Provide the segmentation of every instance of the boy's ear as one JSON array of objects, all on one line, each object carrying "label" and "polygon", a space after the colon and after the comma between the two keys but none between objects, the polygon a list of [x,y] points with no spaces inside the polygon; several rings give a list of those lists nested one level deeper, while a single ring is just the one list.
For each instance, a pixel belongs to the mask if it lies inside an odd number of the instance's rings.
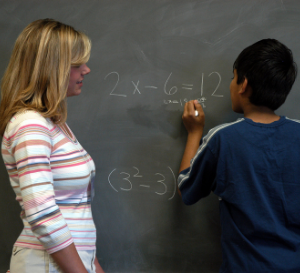
[{"label": "boy's ear", "polygon": [[239,93],[241,94],[246,92],[247,90],[248,85],[248,81],[246,77],[245,77],[243,82],[240,84],[240,88]]}]

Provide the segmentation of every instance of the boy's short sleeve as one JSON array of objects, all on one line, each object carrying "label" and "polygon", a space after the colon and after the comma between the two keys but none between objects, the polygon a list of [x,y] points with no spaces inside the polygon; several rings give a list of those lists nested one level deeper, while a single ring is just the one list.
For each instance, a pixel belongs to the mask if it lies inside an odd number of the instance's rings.
[{"label": "boy's short sleeve", "polygon": [[[217,158],[210,148],[209,146],[216,142],[211,139],[208,145],[208,138],[204,137],[202,142],[195,156],[191,161],[190,167],[184,170],[179,174],[178,181],[178,186],[182,196],[183,202],[188,205],[192,205],[198,201],[202,198],[208,196],[213,189],[214,188],[217,169]],[[214,150],[218,147],[214,147]]]}]

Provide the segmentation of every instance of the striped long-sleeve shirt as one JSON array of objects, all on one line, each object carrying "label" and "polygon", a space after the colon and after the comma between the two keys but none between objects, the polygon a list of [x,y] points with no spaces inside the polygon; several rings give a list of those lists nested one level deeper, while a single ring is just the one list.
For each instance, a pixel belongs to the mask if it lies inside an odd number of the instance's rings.
[{"label": "striped long-sleeve shirt", "polygon": [[48,119],[43,118],[39,113],[32,111],[27,111],[14,116],[8,124],[2,142],[2,156],[8,172],[11,185],[16,194],[16,200],[21,204],[21,217],[24,227],[14,246],[39,249],[46,249],[50,254],[62,249],[74,242],[77,250],[90,250],[95,249],[96,231],[91,212],[91,198],[92,182],[95,176],[95,166],[92,159],[86,152],[75,138],[68,137],[60,127],[54,124]]}]

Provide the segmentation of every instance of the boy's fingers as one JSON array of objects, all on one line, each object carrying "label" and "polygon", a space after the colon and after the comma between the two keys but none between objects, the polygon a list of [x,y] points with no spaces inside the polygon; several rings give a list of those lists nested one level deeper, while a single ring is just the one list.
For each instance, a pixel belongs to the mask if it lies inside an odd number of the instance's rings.
[{"label": "boy's fingers", "polygon": [[188,111],[189,115],[193,115],[195,110],[194,108],[194,104],[193,101],[189,101],[188,104]]},{"label": "boy's fingers", "polygon": [[182,117],[186,117],[191,116],[195,117],[202,116],[203,112],[204,114],[201,104],[196,100],[193,100],[186,102],[184,106],[184,110],[183,115]]},{"label": "boy's fingers", "polygon": [[189,115],[192,113],[194,107],[193,106],[191,103],[191,101],[189,101],[185,103],[184,110],[184,114]]},{"label": "boy's fingers", "polygon": [[185,103],[184,108],[183,116],[187,114],[188,114],[188,103],[189,102]]},{"label": "boy's fingers", "polygon": [[194,102],[195,111],[199,112],[198,113],[199,116],[201,112],[202,114],[203,110],[203,109],[200,103],[196,100],[192,101]]}]

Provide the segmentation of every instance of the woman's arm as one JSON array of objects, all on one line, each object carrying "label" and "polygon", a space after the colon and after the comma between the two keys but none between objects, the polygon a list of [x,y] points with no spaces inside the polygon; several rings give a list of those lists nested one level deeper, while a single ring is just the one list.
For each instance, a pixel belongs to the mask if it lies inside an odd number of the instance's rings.
[{"label": "woman's arm", "polygon": [[34,234],[51,256],[60,268],[66,273],[70,272],[75,273],[86,273],[87,271],[84,266],[73,243],[73,239],[66,222],[55,200],[55,194],[53,186],[53,178],[50,164],[50,160],[52,145],[51,132],[45,119],[34,116],[26,119],[13,127],[10,139],[10,153],[14,158],[16,164],[11,166],[14,171],[13,175],[17,174],[19,181],[19,185],[17,193],[19,199],[23,201],[26,218],[32,229]]},{"label": "woman's arm", "polygon": [[72,243],[72,244],[65,248],[54,253],[50,254],[53,259],[55,262],[64,273],[87,273],[87,271],[75,247],[74,243]]}]

